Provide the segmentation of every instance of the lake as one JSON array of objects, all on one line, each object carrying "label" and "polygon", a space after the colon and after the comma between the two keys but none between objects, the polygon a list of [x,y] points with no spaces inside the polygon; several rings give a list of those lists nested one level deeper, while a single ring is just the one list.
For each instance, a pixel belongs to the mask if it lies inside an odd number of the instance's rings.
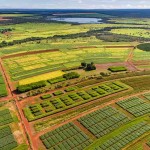
[{"label": "lake", "polygon": [[98,24],[103,23],[101,21],[103,20],[99,18],[67,18],[69,17],[64,18],[60,17],[55,17],[57,18],[47,18],[47,20],[51,20],[63,22],[77,23],[84,24]]}]

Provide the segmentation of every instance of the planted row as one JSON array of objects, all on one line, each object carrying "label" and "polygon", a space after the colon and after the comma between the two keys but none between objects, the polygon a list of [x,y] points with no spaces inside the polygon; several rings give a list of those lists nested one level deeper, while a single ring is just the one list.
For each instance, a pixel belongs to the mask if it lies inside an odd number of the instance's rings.
[{"label": "planted row", "polygon": [[98,150],[104,150],[108,149],[113,150],[121,150],[127,145],[135,140],[141,136],[145,133],[149,132],[150,130],[150,125],[147,124],[143,122],[139,122],[141,123],[136,123],[136,124],[129,127],[122,132],[117,135],[112,137],[113,138],[110,138],[104,142],[103,143],[99,142],[99,146],[97,146],[93,149]]},{"label": "planted row", "polygon": [[56,129],[41,136],[40,137],[41,140],[47,149],[65,150],[73,150],[71,149],[81,150],[88,146],[92,143],[92,140],[85,134],[76,126],[72,123],[70,123]]},{"label": "planted row", "polygon": [[[119,82],[112,82],[114,83],[110,83],[100,84],[96,86],[91,87],[87,89],[82,89],[79,91],[75,92],[71,92],[64,95],[61,95],[64,93],[61,91],[57,91],[53,93],[56,96],[58,95],[59,97],[53,97],[51,99],[51,95],[48,94],[41,97],[41,99],[47,99],[42,102],[35,104],[30,105],[24,108],[25,115],[28,119],[30,121],[55,113],[65,110],[69,108],[77,106],[90,101],[95,100],[97,99],[108,95],[114,93],[127,89],[127,87]],[[34,107],[34,111],[33,109]]]},{"label": "planted row", "polygon": [[129,121],[128,117],[126,116],[122,113],[115,109],[111,107],[105,107],[105,108],[98,110],[83,117],[82,117],[79,119],[78,120],[83,126],[98,138],[99,138],[109,133],[125,123]]},{"label": "planted row", "polygon": [[118,105],[132,114],[136,117],[138,117],[144,115],[148,113],[150,113],[150,103],[145,102],[143,99],[136,97],[132,97],[130,98],[116,103],[118,104]]}]

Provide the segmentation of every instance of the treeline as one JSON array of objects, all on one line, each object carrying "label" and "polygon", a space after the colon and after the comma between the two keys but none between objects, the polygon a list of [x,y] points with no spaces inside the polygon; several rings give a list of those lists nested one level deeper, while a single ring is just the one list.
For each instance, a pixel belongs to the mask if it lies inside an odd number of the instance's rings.
[{"label": "treeline", "polygon": [[46,86],[46,82],[44,81],[41,81],[37,82],[25,85],[19,85],[17,88],[17,92],[22,93],[35,89],[40,88]]},{"label": "treeline", "polygon": [[7,32],[9,32],[15,29],[7,28],[5,29],[0,29],[0,33],[3,34]]},{"label": "treeline", "polygon": [[122,34],[118,34],[112,33],[106,32],[108,33],[97,35],[96,34],[96,38],[102,40],[106,42],[132,42],[136,41],[141,42],[146,41],[150,41],[150,38],[138,37],[128,35]]},{"label": "treeline", "polygon": [[[108,31],[111,31],[113,29],[122,29],[126,28],[131,29],[138,29],[138,27],[105,27],[105,28],[98,30],[92,30],[82,33],[71,34],[65,35],[55,35],[51,37],[32,37],[24,39],[18,40],[14,40],[10,42],[3,41],[0,43],[0,47],[12,46],[18,44],[24,43],[32,41],[38,41],[46,39],[55,39],[59,38],[64,39],[73,39],[77,38],[86,37],[94,36],[98,39],[108,42],[121,42],[119,41],[125,42],[129,42],[136,41],[141,42],[146,41],[150,41],[150,38],[138,37],[128,35],[120,34],[115,34]],[[150,29],[150,28],[146,27],[140,28],[142,29]]]},{"label": "treeline", "polygon": [[32,41],[36,41],[45,39],[46,38],[38,37],[32,37],[28,38],[19,40],[14,40],[10,42],[2,41],[0,44],[1,49],[2,47],[11,46],[18,44],[24,43]]},{"label": "treeline", "polygon": [[150,51],[150,43],[143,43],[145,44],[141,44],[137,46],[137,48],[142,50],[145,51]]}]

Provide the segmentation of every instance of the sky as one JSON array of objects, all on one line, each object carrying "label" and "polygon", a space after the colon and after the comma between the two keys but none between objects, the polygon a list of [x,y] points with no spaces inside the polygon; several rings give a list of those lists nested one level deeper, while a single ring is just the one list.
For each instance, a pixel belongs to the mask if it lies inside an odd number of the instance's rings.
[{"label": "sky", "polygon": [[136,9],[140,8],[145,9],[150,8],[150,0],[0,0],[0,8],[14,8],[37,9],[125,9],[136,8]]}]

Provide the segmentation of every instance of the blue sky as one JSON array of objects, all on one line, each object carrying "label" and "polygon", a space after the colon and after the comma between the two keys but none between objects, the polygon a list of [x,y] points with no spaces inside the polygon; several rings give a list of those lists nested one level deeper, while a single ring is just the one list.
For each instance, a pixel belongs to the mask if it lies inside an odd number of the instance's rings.
[{"label": "blue sky", "polygon": [[114,9],[131,8],[142,8],[142,9],[146,8],[150,8],[150,0],[0,0],[0,8],[34,8],[51,9]]}]

